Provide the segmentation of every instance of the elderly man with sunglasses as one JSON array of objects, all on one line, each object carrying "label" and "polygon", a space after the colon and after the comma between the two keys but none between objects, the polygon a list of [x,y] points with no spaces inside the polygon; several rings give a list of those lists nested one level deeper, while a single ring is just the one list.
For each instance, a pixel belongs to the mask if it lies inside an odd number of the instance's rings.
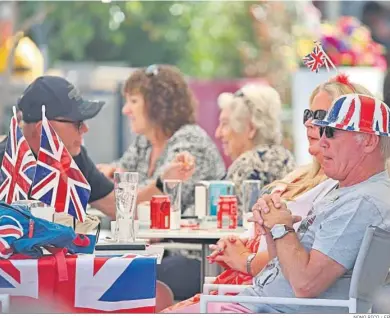
[{"label": "elderly man with sunglasses", "polygon": [[[245,290],[244,294],[265,296],[296,297],[347,298],[352,270],[366,229],[370,225],[386,228],[390,227],[390,180],[385,167],[386,160],[390,157],[390,110],[388,106],[374,97],[357,94],[343,95],[335,101],[325,118],[314,120],[314,124],[320,127],[321,135],[320,144],[324,158],[322,166],[325,174],[330,178],[339,181],[338,186],[320,201],[315,203],[312,210],[296,232],[291,228],[295,218],[281,201],[277,195],[266,195],[259,200],[253,210],[258,230],[266,235],[271,261],[256,279],[256,287]],[[340,313],[344,309],[318,308],[304,306],[266,305],[257,305],[241,304],[257,313],[266,310],[273,312],[317,313],[334,312]]]},{"label": "elderly man with sunglasses", "polygon": [[[385,167],[386,160],[390,157],[390,108],[381,101],[371,96],[356,94],[348,94],[340,97],[334,101],[325,118],[314,120],[313,124],[321,127],[322,135],[319,142],[322,149],[324,160],[322,165],[324,172],[328,177],[338,181],[338,185],[321,200],[315,201],[312,209],[295,232],[293,225],[299,218],[291,214],[277,193],[263,196],[253,207],[256,229],[266,237],[270,261],[254,280],[254,286],[246,288],[240,295],[270,297],[291,297],[333,299],[347,299],[351,280],[351,275],[366,228],[371,225],[387,229],[390,225],[390,180]],[[317,307],[290,305],[253,304],[214,304],[216,308],[211,308],[212,312],[268,313],[346,313],[346,308]]]}]

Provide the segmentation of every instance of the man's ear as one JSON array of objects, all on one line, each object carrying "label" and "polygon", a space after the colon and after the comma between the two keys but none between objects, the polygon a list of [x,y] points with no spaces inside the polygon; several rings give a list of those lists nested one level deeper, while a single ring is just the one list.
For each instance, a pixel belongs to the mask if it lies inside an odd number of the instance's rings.
[{"label": "man's ear", "polygon": [[380,138],[379,136],[372,134],[366,134],[366,135],[363,142],[363,152],[366,153],[371,153],[379,146]]}]

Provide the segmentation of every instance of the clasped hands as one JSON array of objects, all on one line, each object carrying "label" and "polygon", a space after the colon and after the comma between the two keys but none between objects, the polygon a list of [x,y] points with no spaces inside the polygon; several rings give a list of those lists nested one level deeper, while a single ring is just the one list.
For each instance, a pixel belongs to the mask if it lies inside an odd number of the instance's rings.
[{"label": "clasped hands", "polygon": [[221,266],[226,269],[229,268],[244,272],[246,272],[246,260],[248,256],[251,252],[245,245],[248,239],[246,238],[241,238],[237,236],[232,235],[222,238],[215,244],[209,245],[209,248],[214,251],[207,257],[210,264],[215,262]]},{"label": "clasped hands", "polygon": [[[256,234],[267,235],[275,224],[283,224],[291,227],[302,219],[300,216],[293,215],[281,198],[280,193],[276,192],[270,195],[265,195],[258,199],[252,208],[253,218],[248,221],[255,222]],[[214,251],[207,257],[210,263],[216,263],[225,268],[230,268],[244,272],[246,272],[246,258],[253,252],[248,248],[245,245],[248,240],[247,238],[241,238],[237,236],[227,236],[229,237],[222,238],[215,244],[208,246]]]},{"label": "clasped hands", "polygon": [[253,217],[249,221],[255,223],[256,234],[266,235],[271,230],[274,225],[279,224],[283,224],[291,227],[297,222],[301,221],[302,218],[300,216],[292,215],[291,211],[287,207],[284,201],[282,200],[279,192],[275,192],[269,195],[265,195],[258,199],[256,203],[252,206]]}]

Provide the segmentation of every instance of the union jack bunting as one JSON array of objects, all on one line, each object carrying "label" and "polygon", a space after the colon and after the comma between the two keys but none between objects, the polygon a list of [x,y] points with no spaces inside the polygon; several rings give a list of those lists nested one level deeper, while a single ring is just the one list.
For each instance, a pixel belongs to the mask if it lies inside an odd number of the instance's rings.
[{"label": "union jack bunting", "polygon": [[91,189],[89,184],[59,137],[43,114],[42,124],[41,141],[37,161],[36,171],[32,187],[31,194],[32,198],[36,199],[49,205],[54,206],[56,212],[66,212],[82,222],[84,221],[86,208],[90,195]]},{"label": "union jack bunting", "polygon": [[18,124],[16,116],[16,110],[11,120],[7,143],[2,163],[0,175],[0,200],[4,200],[8,205],[15,201],[28,199],[28,193],[34,177],[36,161],[30,148]]},{"label": "union jack bunting", "polygon": [[327,63],[327,57],[326,55],[320,47],[319,44],[316,44],[312,52],[307,55],[303,58],[303,63],[313,72],[314,72],[318,73],[319,69],[323,66],[326,65],[328,68]]}]

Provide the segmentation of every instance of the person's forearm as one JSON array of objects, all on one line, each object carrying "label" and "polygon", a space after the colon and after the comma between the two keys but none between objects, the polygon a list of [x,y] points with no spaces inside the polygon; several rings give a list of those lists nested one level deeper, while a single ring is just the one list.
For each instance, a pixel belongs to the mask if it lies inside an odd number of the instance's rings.
[{"label": "person's forearm", "polygon": [[276,257],[277,255],[276,247],[275,243],[272,238],[271,234],[269,232],[264,236],[266,237],[267,247],[268,255],[269,259],[272,259]]},{"label": "person's forearm", "polygon": [[113,220],[117,219],[116,218],[116,211],[115,198],[114,191],[111,191],[110,193],[103,198],[100,199],[90,203],[91,207],[92,207],[102,212],[112,219]]},{"label": "person's forearm", "polygon": [[285,277],[289,282],[293,289],[297,297],[299,297],[303,286],[307,286],[307,285],[311,279],[310,274],[307,270],[307,267],[309,263],[310,257],[309,253],[307,252],[301,244],[295,232],[290,232],[283,237],[279,239],[275,240],[277,256],[279,260],[283,273]]},{"label": "person's forearm", "polygon": [[138,204],[145,201],[149,201],[151,200],[153,195],[159,195],[164,194],[156,187],[155,182],[152,183],[139,189],[138,191],[137,200],[137,204]]},{"label": "person's forearm", "polygon": [[251,272],[253,276],[255,276],[263,269],[270,259],[267,251],[262,251],[264,252],[258,252],[253,260],[251,264]]},{"label": "person's forearm", "polygon": [[[250,274],[255,277],[264,267],[268,262],[269,258],[268,257],[268,252],[264,251],[264,252],[257,253],[255,257],[252,261],[250,266],[251,268]],[[248,256],[252,254],[250,250],[247,251],[239,256],[239,260],[234,267],[232,265],[232,269],[240,271],[244,273],[248,273],[249,274],[247,271],[247,262]]]}]

